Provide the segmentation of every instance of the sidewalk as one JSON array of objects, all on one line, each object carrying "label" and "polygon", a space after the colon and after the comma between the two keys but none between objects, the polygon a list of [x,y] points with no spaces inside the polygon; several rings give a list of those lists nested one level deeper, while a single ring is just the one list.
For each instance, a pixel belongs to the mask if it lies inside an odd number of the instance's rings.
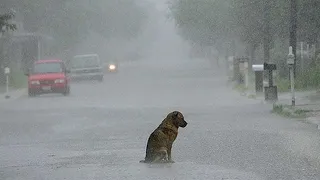
[{"label": "sidewalk", "polygon": [[[302,106],[307,104],[311,104],[310,97],[311,96],[316,94],[316,91],[301,91],[299,92],[295,92],[295,100],[296,106]],[[288,92],[284,92],[286,93],[278,93],[278,100],[276,103],[276,104],[291,105],[292,101],[292,94]],[[255,95],[256,99],[258,99],[262,101],[265,101],[264,93],[261,94],[257,95]],[[319,95],[319,108],[320,106],[320,93]],[[250,92],[252,93],[248,93],[249,95],[251,94],[255,94],[255,93]]]},{"label": "sidewalk", "polygon": [[[26,88],[16,89],[9,88],[9,92],[7,95],[6,91],[6,87],[0,86],[0,103],[3,102],[11,100],[17,99],[27,94],[27,92]],[[6,97],[8,94],[9,98],[6,98]]]},{"label": "sidewalk", "polygon": [[[315,90],[314,91],[310,91],[296,92],[295,95],[295,107],[291,107],[292,101],[292,97],[291,93],[279,93],[278,96],[278,101],[274,103],[269,104],[273,104],[273,111],[279,114],[284,115],[291,118],[295,118],[302,119],[308,123],[314,124],[317,125],[317,128],[320,129],[320,93]],[[263,94],[255,97],[257,99],[264,103],[269,103],[264,100],[264,96]],[[281,112],[280,112],[274,109],[277,108],[281,108]]]}]

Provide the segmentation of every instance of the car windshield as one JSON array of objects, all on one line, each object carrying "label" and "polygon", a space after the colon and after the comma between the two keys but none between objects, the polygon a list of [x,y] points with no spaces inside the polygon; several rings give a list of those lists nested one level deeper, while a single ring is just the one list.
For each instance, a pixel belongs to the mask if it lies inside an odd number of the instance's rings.
[{"label": "car windshield", "polygon": [[35,74],[54,73],[58,73],[63,72],[63,70],[60,63],[58,62],[51,62],[49,63],[39,63],[34,65],[32,73]]},{"label": "car windshield", "polygon": [[84,56],[80,57],[80,56],[78,57],[74,57],[72,61],[71,62],[71,67],[74,68],[80,68],[95,67],[99,67],[99,61],[97,56]]}]

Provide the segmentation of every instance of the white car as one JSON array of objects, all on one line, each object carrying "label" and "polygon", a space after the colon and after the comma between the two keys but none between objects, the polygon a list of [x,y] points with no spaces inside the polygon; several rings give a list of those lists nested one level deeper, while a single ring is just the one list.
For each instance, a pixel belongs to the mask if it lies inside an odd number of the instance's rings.
[{"label": "white car", "polygon": [[71,73],[71,79],[74,80],[97,80],[101,82],[103,81],[104,77],[103,67],[99,57],[97,54],[86,54],[82,55],[78,55],[74,56],[72,60],[70,60],[69,65]]}]

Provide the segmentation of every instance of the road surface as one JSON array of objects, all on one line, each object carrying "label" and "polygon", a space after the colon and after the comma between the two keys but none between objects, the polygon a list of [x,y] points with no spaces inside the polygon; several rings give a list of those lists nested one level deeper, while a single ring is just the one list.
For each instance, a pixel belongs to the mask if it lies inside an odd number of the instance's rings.
[{"label": "road surface", "polygon": [[[203,60],[153,66],[142,62],[133,63],[120,66],[119,74],[108,74],[103,83],[93,82],[73,83],[70,97],[58,95],[48,95],[32,98],[24,97],[11,101],[0,102],[0,180],[56,180],[64,179],[77,180],[135,179],[139,180],[162,179],[241,179],[245,180],[270,179],[320,179],[320,133],[316,128],[302,122],[281,118],[269,113],[270,106],[255,100],[246,99],[225,86],[226,81],[219,71],[211,68],[209,63]],[[184,113],[189,126],[179,130],[179,135],[173,147],[173,155],[174,164],[151,165],[139,163],[144,157],[146,142],[149,135],[158,125],[169,111],[178,110]]]}]

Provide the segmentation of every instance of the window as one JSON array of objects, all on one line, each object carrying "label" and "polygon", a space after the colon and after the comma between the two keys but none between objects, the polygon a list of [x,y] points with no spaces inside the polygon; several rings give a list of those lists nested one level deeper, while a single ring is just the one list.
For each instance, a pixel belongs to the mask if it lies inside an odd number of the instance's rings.
[{"label": "window", "polygon": [[63,72],[63,68],[61,64],[62,63],[56,62],[51,62],[49,63],[39,63],[34,65],[33,70],[33,74],[37,74],[52,73],[59,73]]},{"label": "window", "polygon": [[80,56],[78,57],[74,57],[72,61],[71,62],[71,67],[74,68],[84,68],[99,67],[100,63],[99,65],[99,58],[98,60],[97,56],[84,56],[80,57]]}]

